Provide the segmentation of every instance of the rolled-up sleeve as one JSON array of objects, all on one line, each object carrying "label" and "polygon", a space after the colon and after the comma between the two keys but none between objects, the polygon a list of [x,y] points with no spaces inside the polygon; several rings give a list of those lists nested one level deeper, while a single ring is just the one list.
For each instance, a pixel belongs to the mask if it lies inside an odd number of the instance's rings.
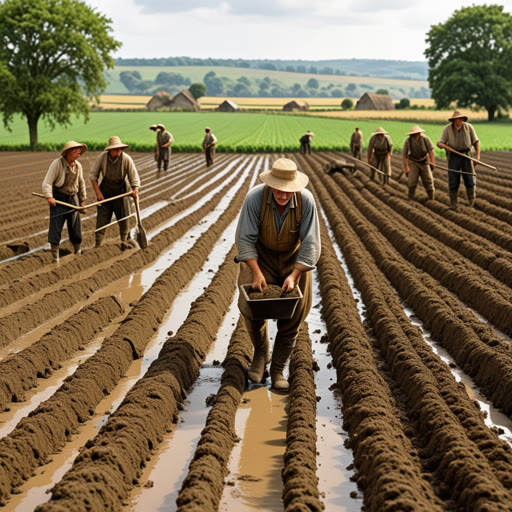
[{"label": "rolled-up sleeve", "polygon": [[316,266],[321,253],[321,244],[319,218],[318,213],[314,199],[310,191],[304,189],[302,192],[302,217],[300,229],[300,237],[301,243],[297,258],[296,263],[304,266],[311,270]]},{"label": "rolled-up sleeve", "polygon": [[238,250],[238,254],[235,258],[236,262],[246,261],[250,259],[258,259],[256,245],[259,229],[259,219],[261,207],[261,203],[263,198],[263,185],[259,185],[251,189],[248,193],[243,204],[238,221],[235,237],[235,242]]},{"label": "rolled-up sleeve", "polygon": [[125,154],[125,158],[124,163],[126,166],[126,173],[128,177],[128,180],[132,188],[140,188],[141,183],[139,175],[133,160],[129,155]]},{"label": "rolled-up sleeve", "polygon": [[42,189],[43,195],[47,198],[53,197],[53,185],[60,186],[65,181],[61,179],[62,183],[58,183],[58,178],[60,177],[62,166],[60,162],[60,158],[53,161],[48,170],[42,184]]}]

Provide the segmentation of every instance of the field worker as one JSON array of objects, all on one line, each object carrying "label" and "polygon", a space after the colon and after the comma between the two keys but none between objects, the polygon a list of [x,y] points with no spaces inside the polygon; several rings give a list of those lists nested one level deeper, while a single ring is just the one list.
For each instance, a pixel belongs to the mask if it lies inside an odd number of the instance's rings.
[{"label": "field worker", "polygon": [[[404,144],[402,150],[402,159],[404,172],[408,178],[408,185],[409,191],[408,196],[410,200],[414,199],[416,188],[420,177],[430,200],[434,200],[435,196],[434,182],[432,170],[435,161],[434,146],[429,137],[425,135],[425,131],[416,125],[412,127]],[[431,162],[430,166],[428,162]]]},{"label": "field worker", "polygon": [[314,133],[312,131],[308,130],[307,130],[305,134],[301,136],[299,140],[301,145],[301,154],[311,154],[311,138],[314,137]]},{"label": "field worker", "polygon": [[[109,138],[108,144],[103,153],[98,156],[91,171],[90,177],[98,202],[127,192],[127,180],[132,189],[132,196],[136,199],[140,185],[140,178],[132,158],[123,151],[130,146],[122,143],[119,137],[113,136]],[[114,212],[119,227],[121,246],[122,251],[136,245],[129,237],[130,226],[129,222],[130,208],[125,197],[101,204],[97,209],[97,215],[96,230],[110,223]],[[101,246],[105,233],[105,229],[96,232],[96,247]],[[101,174],[102,178],[100,185],[98,182]]]},{"label": "field worker", "polygon": [[[372,132],[368,147],[368,163],[372,165],[384,173],[383,180],[383,184],[388,185],[391,174],[391,157],[393,146],[392,140],[388,134],[382,127],[378,127],[375,133]],[[372,168],[370,177],[373,181],[375,177],[375,171]]]},{"label": "field worker", "polygon": [[164,125],[160,124],[156,125],[151,125],[150,130],[156,131],[156,140],[155,159],[157,162],[158,171],[161,171],[162,165],[163,163],[163,169],[165,172],[168,168],[169,163],[171,154],[171,145],[174,141],[172,134],[166,130]]},{"label": "field worker", "polygon": [[457,209],[458,190],[460,185],[460,180],[462,176],[466,190],[469,206],[474,206],[476,195],[476,179],[474,175],[474,169],[473,162],[463,156],[458,155],[452,152],[452,149],[467,156],[473,146],[476,152],[476,160],[480,160],[480,142],[472,125],[466,122],[469,118],[456,110],[449,119],[450,123],[444,127],[440,138],[437,144],[438,147],[446,150],[448,159],[448,165],[449,169],[462,172],[448,172],[449,191],[450,199],[450,209]]},{"label": "field worker", "polygon": [[87,145],[73,141],[68,141],[61,152],[61,156],[52,162],[42,184],[42,191],[47,200],[50,207],[50,216],[48,238],[54,263],[59,263],[59,248],[62,230],[66,221],[67,225],[69,238],[73,245],[75,254],[80,254],[82,241],[81,226],[81,220],[77,210],[73,210],[66,206],[57,204],[56,200],[78,206],[85,207],[86,191],[82,167],[78,160],[81,154],[87,152]]},{"label": "field worker", "polygon": [[[295,343],[301,323],[306,319],[312,305],[312,279],[311,272],[318,260],[321,248],[318,213],[312,193],[304,188],[309,181],[306,175],[298,171],[295,163],[283,157],[275,161],[271,169],[261,174],[260,178],[263,183],[252,188],[246,196],[239,218],[235,237],[238,253],[235,260],[240,263],[238,285],[252,283],[252,289],[261,291],[270,284],[281,286],[284,293],[288,293],[298,285],[303,294],[291,319],[277,320],[277,333],[273,349],[270,370],[272,385],[276,390],[287,391],[290,385],[282,374]],[[248,374],[249,379],[255,383],[260,383],[264,376],[266,365],[270,360],[266,320],[254,320],[246,302],[240,299],[238,304],[254,347],[254,355]]]},{"label": "field worker", "polygon": [[357,126],[352,134],[350,141],[350,150],[353,157],[361,160],[361,152],[363,141],[363,135]]},{"label": "field worker", "polygon": [[215,147],[217,143],[217,139],[209,127],[205,127],[205,135],[203,141],[203,148],[205,152],[206,160],[206,166],[209,167],[213,165],[213,161],[215,153]]}]

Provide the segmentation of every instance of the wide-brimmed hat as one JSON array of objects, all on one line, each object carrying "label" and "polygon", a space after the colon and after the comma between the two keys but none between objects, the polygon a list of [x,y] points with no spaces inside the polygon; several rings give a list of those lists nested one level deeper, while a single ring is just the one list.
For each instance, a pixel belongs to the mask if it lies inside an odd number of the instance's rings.
[{"label": "wide-brimmed hat", "polygon": [[380,127],[378,127],[375,132],[370,135],[387,134],[390,132],[385,131],[384,128]]},{"label": "wide-brimmed hat", "polygon": [[104,151],[108,151],[114,149],[119,149],[117,148],[125,149],[129,148],[129,145],[123,144],[118,136],[113,136],[109,138],[108,143],[109,144],[105,149]]},{"label": "wide-brimmed hat", "polygon": [[452,121],[453,121],[456,119],[462,118],[464,122],[468,120],[468,117],[460,112],[458,111],[454,111],[453,115],[447,120]]},{"label": "wide-brimmed hat", "polygon": [[307,175],[297,170],[297,166],[292,160],[285,158],[280,158],[274,162],[271,169],[260,174],[260,180],[274,189],[286,192],[297,192],[307,186],[309,179]]},{"label": "wide-brimmed hat", "polygon": [[156,129],[162,128],[160,129],[165,130],[165,126],[162,124],[158,124],[156,125]]},{"label": "wide-brimmed hat", "polygon": [[158,126],[159,125],[152,125],[148,128],[151,130],[156,131],[156,130]]},{"label": "wide-brimmed hat", "polygon": [[211,131],[210,127],[205,127],[205,131]]},{"label": "wide-brimmed hat", "polygon": [[411,128],[410,132],[406,133],[406,135],[413,135],[419,133],[423,133],[426,131],[419,126],[420,125],[416,125]]},{"label": "wide-brimmed hat", "polygon": [[81,154],[84,154],[87,150],[87,145],[85,144],[74,141],[68,141],[65,145],[61,151],[61,155],[63,155],[64,156],[66,152],[70,149],[76,148],[79,147],[82,149]]},{"label": "wide-brimmed hat", "polygon": [[312,131],[308,130],[307,129],[306,134],[313,136],[314,136],[314,133]]}]

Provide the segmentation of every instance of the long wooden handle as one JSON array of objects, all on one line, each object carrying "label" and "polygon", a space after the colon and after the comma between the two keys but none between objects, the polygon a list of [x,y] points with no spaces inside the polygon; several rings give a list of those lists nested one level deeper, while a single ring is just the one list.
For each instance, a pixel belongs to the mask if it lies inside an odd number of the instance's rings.
[{"label": "long wooden handle", "polygon": [[122,194],[95,202],[85,206],[84,208],[86,209],[91,207],[100,205],[104,203],[118,199],[132,194],[132,191],[129,191]]},{"label": "long wooden handle", "polygon": [[[76,210],[82,210],[83,208],[79,206],[74,205],[64,202],[57,200],[55,200],[56,203]],[[43,194],[32,192],[32,195],[46,199],[47,199]]]},{"label": "long wooden handle", "polygon": [[474,173],[470,173],[462,171],[451,169],[448,168],[431,162],[429,161],[425,162],[430,165],[434,165],[434,167],[439,168],[443,170],[462,174],[466,174],[474,176],[476,176],[476,174]]},{"label": "long wooden handle", "polygon": [[352,159],[369,167],[379,173],[385,176],[389,176],[388,175],[375,167],[368,163],[358,159],[349,155],[345,155]]},{"label": "long wooden handle", "polygon": [[481,161],[464,154],[457,151],[451,148],[451,152],[464,157],[472,161],[491,169],[495,171],[497,171],[497,168]]}]

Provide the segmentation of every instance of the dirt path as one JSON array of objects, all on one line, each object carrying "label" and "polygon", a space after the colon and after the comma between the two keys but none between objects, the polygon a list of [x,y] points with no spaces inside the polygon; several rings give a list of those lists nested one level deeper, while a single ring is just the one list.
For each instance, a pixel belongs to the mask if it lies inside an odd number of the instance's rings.
[{"label": "dirt path", "polygon": [[[151,245],[145,250],[119,250],[116,228],[109,228],[104,247],[93,249],[94,211],[83,217],[84,255],[75,258],[65,240],[60,264],[52,264],[46,243],[47,207],[30,193],[38,190],[52,154],[0,153],[0,179],[5,208],[0,224],[0,501],[5,510],[178,510],[182,511],[331,510],[512,510],[512,268],[510,219],[512,167],[505,155],[495,151],[485,156],[500,172],[480,169],[476,209],[462,205],[456,213],[448,209],[446,175],[436,174],[437,202],[429,201],[420,186],[416,203],[408,202],[405,181],[386,188],[370,180],[364,167],[354,174],[325,174],[325,163],[342,155],[330,153],[294,157],[309,179],[321,213],[322,256],[314,275],[314,307],[302,330],[289,365],[290,392],[286,396],[272,391],[269,385],[247,385],[246,372],[253,351],[238,313],[233,241],[237,215],[246,192],[276,155],[221,155],[208,171],[199,155],[174,155],[169,173],[157,173],[151,155],[133,155],[142,179],[142,218]],[[87,175],[96,155],[87,153],[83,163]]]}]

